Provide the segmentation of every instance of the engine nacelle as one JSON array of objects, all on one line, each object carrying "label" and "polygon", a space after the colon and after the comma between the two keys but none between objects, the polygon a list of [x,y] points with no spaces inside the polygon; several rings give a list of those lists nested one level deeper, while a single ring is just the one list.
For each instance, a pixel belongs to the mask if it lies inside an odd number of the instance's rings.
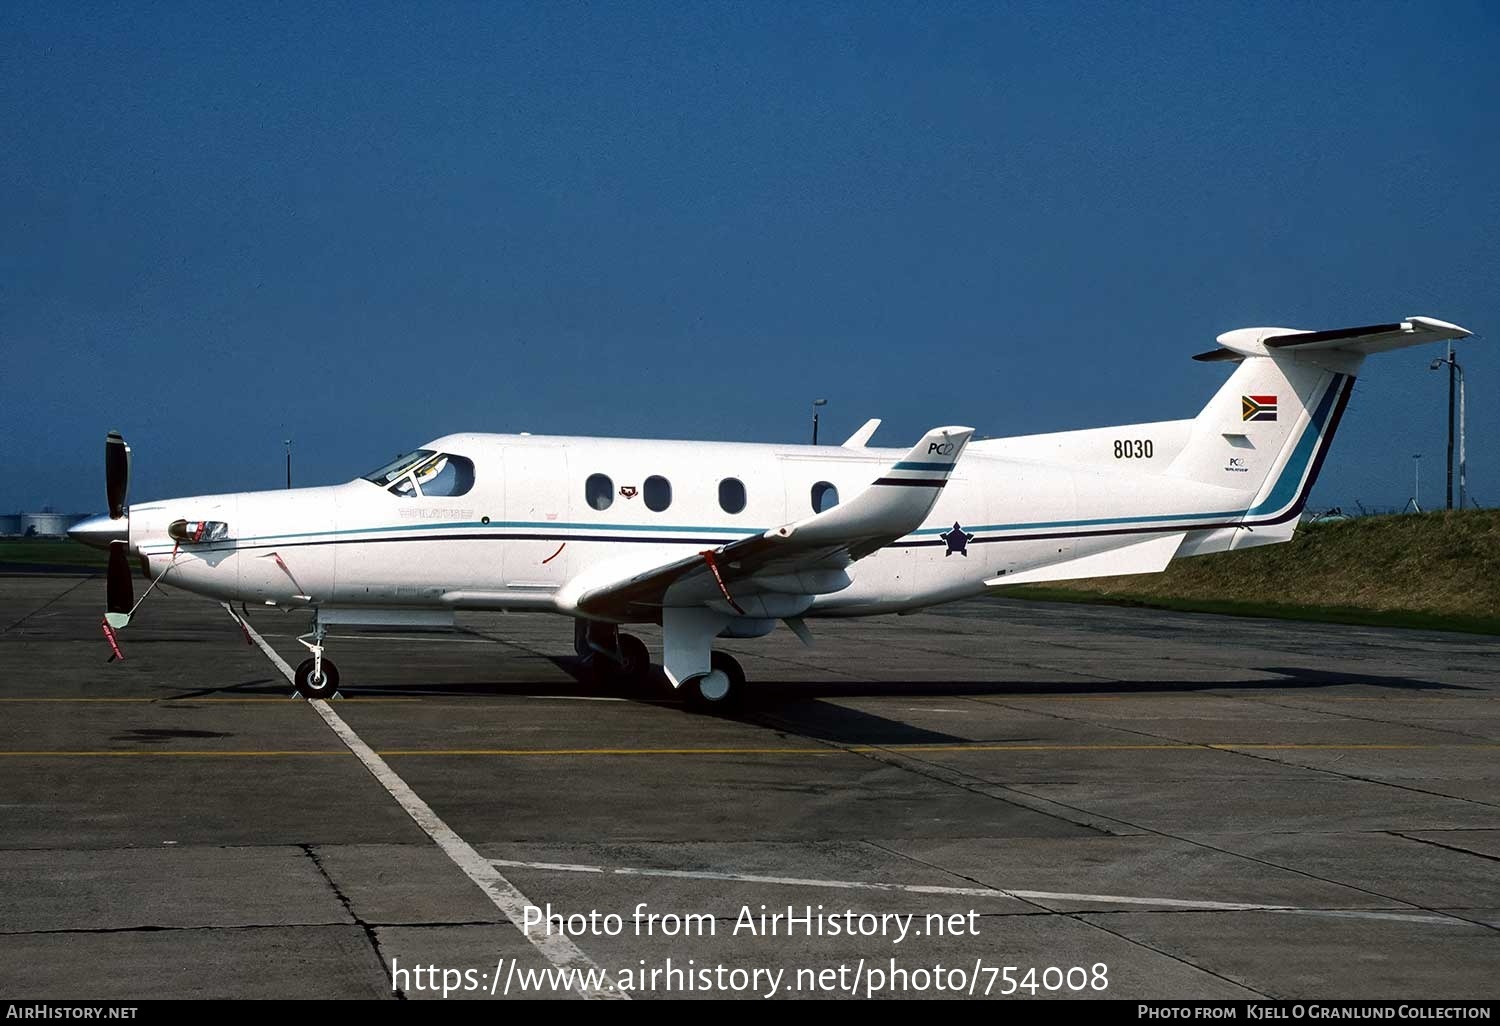
[{"label": "engine nacelle", "polygon": [[797,595],[768,593],[741,597],[736,595],[737,609],[724,599],[713,600],[706,603],[708,608],[736,619],[781,619],[802,615],[813,604],[814,596],[807,594]]},{"label": "engine nacelle", "polygon": [[751,617],[735,617],[719,632],[718,637],[744,639],[762,637],[771,633],[775,628],[777,622],[775,619]]}]

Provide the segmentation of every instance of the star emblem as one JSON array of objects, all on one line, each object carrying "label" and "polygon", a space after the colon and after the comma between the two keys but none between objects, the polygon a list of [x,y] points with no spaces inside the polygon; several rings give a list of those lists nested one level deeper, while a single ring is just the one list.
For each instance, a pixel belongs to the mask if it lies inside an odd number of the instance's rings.
[{"label": "star emblem", "polygon": [[975,538],[973,534],[965,532],[958,522],[955,522],[951,530],[938,535],[946,544],[945,558],[955,553],[967,557],[967,545]]}]

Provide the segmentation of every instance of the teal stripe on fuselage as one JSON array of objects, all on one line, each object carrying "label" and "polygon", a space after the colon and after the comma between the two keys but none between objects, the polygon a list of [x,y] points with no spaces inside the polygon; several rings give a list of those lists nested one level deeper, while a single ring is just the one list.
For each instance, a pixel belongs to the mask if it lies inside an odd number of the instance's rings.
[{"label": "teal stripe on fuselage", "polygon": [[[751,536],[764,533],[766,529],[722,526],[594,524],[549,521],[541,522],[512,522],[492,521],[488,523],[468,522],[421,523],[266,535],[230,539],[238,547],[253,547],[261,544],[294,539],[329,538],[337,541],[349,536],[383,533],[445,530],[450,531],[533,530],[537,529],[591,531],[722,534]],[[170,551],[170,546],[163,545],[159,551]],[[661,538],[662,542],[671,542],[672,538]],[[159,554],[156,550],[146,554]]]},{"label": "teal stripe on fuselage", "polygon": [[475,521],[425,524],[396,525],[311,532],[300,532],[235,539],[240,542],[257,542],[328,536],[338,536],[401,531],[432,530],[477,530],[526,529],[637,531],[650,532],[757,534],[764,533],[764,528],[656,525],[590,524],[551,521],[541,522],[508,522],[492,521],[488,523]]}]

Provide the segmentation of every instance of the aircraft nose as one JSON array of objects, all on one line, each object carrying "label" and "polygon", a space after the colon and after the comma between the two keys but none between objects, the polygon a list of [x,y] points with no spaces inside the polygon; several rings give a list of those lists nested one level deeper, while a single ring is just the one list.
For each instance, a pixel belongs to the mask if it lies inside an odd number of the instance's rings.
[{"label": "aircraft nose", "polygon": [[113,541],[128,541],[129,522],[128,518],[111,519],[107,514],[101,514],[86,519],[72,526],[67,532],[70,538],[95,548],[107,551]]}]

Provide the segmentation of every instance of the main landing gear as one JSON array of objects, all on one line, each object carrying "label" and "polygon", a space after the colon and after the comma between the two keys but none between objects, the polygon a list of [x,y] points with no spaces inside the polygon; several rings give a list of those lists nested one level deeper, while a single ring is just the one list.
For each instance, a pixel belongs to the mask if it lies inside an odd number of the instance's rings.
[{"label": "main landing gear", "polygon": [[335,663],[323,657],[323,642],[327,628],[319,618],[315,618],[312,631],[296,639],[312,652],[312,657],[302,662],[295,671],[293,683],[297,694],[310,700],[338,697],[339,673]]},{"label": "main landing gear", "polygon": [[[706,633],[708,624],[701,630],[686,632],[693,651],[692,657],[678,664],[672,640],[682,640],[683,635],[675,623],[667,627],[666,677],[680,682],[678,687],[664,681],[670,692],[680,695],[688,708],[703,712],[727,711],[738,705],[745,691],[746,676],[738,661],[726,653],[708,650],[713,634]],[[620,632],[618,625],[576,619],[575,624],[575,651],[594,679],[603,683],[635,685],[656,684],[663,674],[651,662],[649,650],[638,637]],[[711,627],[716,632],[722,625]]]},{"label": "main landing gear", "polygon": [[575,624],[575,651],[593,677],[605,682],[618,683],[645,683],[651,678],[653,669],[649,651],[644,642],[632,635],[621,633],[617,625],[576,619]]},{"label": "main landing gear", "polygon": [[684,682],[681,689],[689,707],[697,711],[710,712],[724,711],[737,707],[743,699],[746,681],[745,673],[737,660],[729,654],[714,650],[711,654],[711,670],[707,673]]}]

